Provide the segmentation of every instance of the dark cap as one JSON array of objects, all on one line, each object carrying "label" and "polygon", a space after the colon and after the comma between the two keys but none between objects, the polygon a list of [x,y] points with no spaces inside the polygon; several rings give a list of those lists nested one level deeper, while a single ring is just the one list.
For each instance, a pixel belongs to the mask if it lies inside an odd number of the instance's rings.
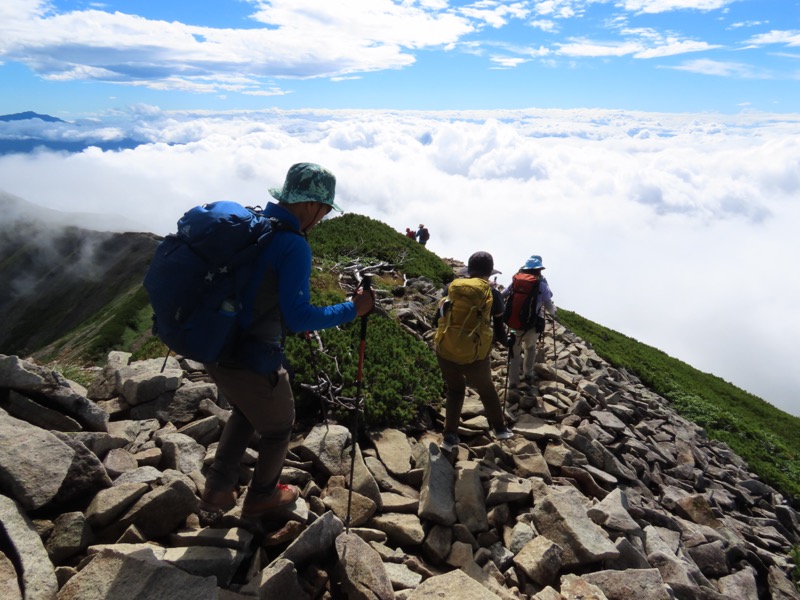
[{"label": "dark cap", "polygon": [[467,267],[461,270],[460,274],[465,275],[483,277],[501,273],[500,271],[494,269],[494,264],[492,255],[487,252],[479,251],[470,256]]}]

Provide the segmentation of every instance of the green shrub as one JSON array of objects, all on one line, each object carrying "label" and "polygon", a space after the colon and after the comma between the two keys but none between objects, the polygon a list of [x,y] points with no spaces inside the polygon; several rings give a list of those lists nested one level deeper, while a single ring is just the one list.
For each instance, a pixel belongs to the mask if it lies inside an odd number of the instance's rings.
[{"label": "green shrub", "polygon": [[47,365],[48,368],[59,373],[65,378],[75,382],[87,388],[91,384],[95,377],[93,374],[79,365],[74,363],[68,363],[54,362]]},{"label": "green shrub", "polygon": [[395,266],[409,277],[427,277],[439,286],[453,278],[452,268],[448,266],[436,255],[415,241],[396,231],[382,222],[360,215],[349,213],[336,218],[325,220],[312,230],[308,237],[314,256],[324,260],[327,266],[335,264],[345,264],[355,260],[365,265],[375,264],[385,262]]},{"label": "green shrub", "polygon": [[[373,315],[368,317],[362,377],[362,396],[365,407],[364,423],[376,426],[383,425],[402,426],[415,418],[422,407],[440,402],[443,391],[443,383],[434,355],[426,345],[407,333],[392,319]],[[328,374],[335,386],[343,386],[339,396],[355,400],[357,394],[358,364],[360,340],[360,318],[352,323],[319,332],[324,349],[321,353],[315,346],[314,353],[318,370]],[[287,355],[294,373],[296,383],[314,384],[318,378],[313,368],[307,341],[303,337],[294,336],[287,339]],[[320,406],[320,400],[303,391],[296,384],[298,419],[315,418]]]},{"label": "green shrub", "polygon": [[[314,304],[319,306],[323,306],[340,303],[346,300],[345,292],[341,288],[338,281],[338,276],[328,269],[320,266],[312,270],[310,284],[311,297]],[[319,265],[324,261],[314,261]]]},{"label": "green shrub", "polygon": [[162,343],[158,337],[154,336],[149,336],[135,349],[133,349],[131,360],[136,361],[145,360],[155,358],[164,358],[167,353],[167,347]]}]

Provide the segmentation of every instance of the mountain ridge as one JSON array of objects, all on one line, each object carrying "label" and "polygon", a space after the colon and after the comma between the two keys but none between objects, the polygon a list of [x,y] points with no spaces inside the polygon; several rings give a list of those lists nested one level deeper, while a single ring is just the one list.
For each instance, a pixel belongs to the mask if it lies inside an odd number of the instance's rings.
[{"label": "mountain ridge", "polygon": [[45,114],[40,114],[33,111],[23,111],[25,112],[10,114],[0,115],[0,121],[4,121],[6,122],[13,121],[37,119],[47,122],[67,122],[62,119]]},{"label": "mountain ridge", "polygon": [[[322,223],[310,238],[316,257],[313,294],[333,302],[355,287],[354,271],[370,268],[379,302],[368,327],[364,393],[368,414],[355,429],[350,413],[333,410],[323,423],[298,419],[282,481],[302,487],[301,498],[289,511],[258,523],[242,518],[240,503],[225,515],[199,512],[197,499],[230,408],[200,365],[176,357],[136,358],[129,352],[112,349],[82,388],[48,367],[0,353],[0,523],[21,598],[33,584],[60,600],[123,597],[135,586],[141,599],[170,592],[171,597],[236,598],[360,599],[367,585],[374,597],[399,600],[470,596],[490,600],[643,600],[787,600],[800,598],[793,583],[800,546],[800,519],[788,496],[760,477],[738,453],[675,411],[678,402],[655,393],[626,366],[625,342],[603,328],[594,333],[567,310],[545,331],[544,353],[536,367],[536,381],[511,394],[506,388],[507,350],[492,349],[493,380],[502,390],[505,411],[516,435],[509,441],[494,440],[478,397],[468,391],[459,432],[463,442],[449,455],[440,449],[444,415],[440,399],[423,408],[419,418],[396,428],[373,424],[380,403],[407,404],[411,399],[398,382],[423,379],[421,369],[436,369],[428,344],[444,272],[455,268],[384,224],[354,214]],[[109,322],[143,332],[148,308],[138,277],[159,238],[148,234],[100,234],[67,227],[53,242],[71,250],[72,263],[57,262],[66,252],[55,250],[37,284],[54,316],[76,315],[81,304],[95,312],[50,347],[59,356],[78,361],[97,336],[124,345],[120,331],[111,336]],[[318,334],[318,364],[312,368],[307,354],[292,354],[295,379],[306,392],[324,376],[339,403],[348,401],[359,328],[351,326]],[[90,279],[58,279],[85,256],[82,274],[97,261],[95,279],[124,274],[106,306],[91,306]],[[18,225],[23,244],[0,262],[0,274],[31,272],[20,265],[36,235]],[[610,363],[565,324],[570,322],[609,344]],[[647,375],[671,368],[662,356],[648,356],[635,352]],[[349,448],[357,441],[353,487],[348,489]],[[775,461],[785,451],[772,440],[768,454]],[[246,483],[253,458],[248,452],[241,483]],[[294,350],[305,344],[291,336],[286,343]],[[333,367],[321,359],[334,353]],[[358,225],[358,240],[347,234]]]},{"label": "mountain ridge", "polygon": [[[29,224],[4,230],[0,224],[0,249],[5,259],[0,261],[0,277],[10,284],[0,291],[0,313],[11,326],[0,331],[0,353],[28,356],[45,363],[56,361],[69,365],[101,364],[110,349],[135,351],[137,359],[161,355],[166,351],[151,334],[150,306],[140,283],[159,237],[146,233],[110,234],[62,228],[60,234],[24,233]],[[594,344],[608,361],[641,377],[651,389],[670,400],[686,416],[734,448],[751,462],[767,481],[800,500],[800,420],[713,376],[696,370],[650,347],[581,318],[562,307],[560,320]],[[344,300],[340,281],[354,266],[354,256],[393,269],[393,275],[376,280],[386,303],[397,292],[406,296],[407,309],[392,309],[401,327],[427,345],[431,334],[426,332],[432,315],[428,300],[459,261],[442,259],[378,221],[358,215],[347,215],[323,223],[308,236],[316,259],[311,291],[316,303],[322,304]],[[372,345],[373,360],[388,361],[379,384],[376,418],[405,415],[438,395],[429,379],[410,374],[406,383],[391,382],[392,361],[407,361],[437,371],[429,348],[420,347],[406,356],[392,358],[392,352],[406,344],[399,336],[394,343]],[[307,366],[308,350],[304,339],[287,337],[287,355],[297,366],[299,381],[312,385],[318,376]],[[328,344],[347,354],[352,334],[347,331],[322,332]],[[342,362],[333,368],[342,370],[343,385],[356,365]],[[405,278],[410,283],[422,275],[434,284],[397,286]],[[399,406],[391,394],[413,398],[408,407]],[[38,297],[20,294],[23,283],[39,292]],[[301,393],[298,397],[298,406],[318,404]],[[384,330],[387,342],[399,334],[397,327]],[[91,266],[91,258],[99,253],[105,261]],[[58,265],[65,256],[73,256],[72,264]],[[17,236],[17,246],[9,246],[8,236]],[[53,251],[54,243],[59,240],[65,250]],[[351,234],[354,228],[361,232],[356,241]]]},{"label": "mountain ridge", "polygon": [[[10,114],[0,116],[0,124],[4,124],[0,129],[0,155],[13,154],[28,154],[44,149],[56,152],[78,153],[90,147],[96,147],[105,151],[116,151],[136,148],[140,145],[150,143],[145,139],[137,139],[127,136],[110,139],[97,135],[91,127],[85,130],[81,121],[71,122],[55,117],[30,111],[20,113]],[[36,121],[51,124],[44,128]]]}]

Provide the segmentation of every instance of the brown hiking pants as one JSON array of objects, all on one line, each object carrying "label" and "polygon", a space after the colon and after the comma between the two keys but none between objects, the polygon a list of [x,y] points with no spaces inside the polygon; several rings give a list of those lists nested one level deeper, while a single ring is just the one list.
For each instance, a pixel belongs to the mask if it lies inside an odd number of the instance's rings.
[{"label": "brown hiking pants", "polygon": [[446,395],[446,412],[445,433],[457,433],[467,385],[476,390],[484,407],[487,418],[491,427],[496,428],[504,425],[504,418],[499,397],[492,380],[490,357],[464,365],[458,364],[436,355],[447,388]]},{"label": "brown hiking pants", "polygon": [[287,452],[295,416],[294,401],[287,371],[282,367],[268,375],[261,375],[247,369],[224,367],[217,365],[205,365],[208,372],[216,384],[220,393],[234,408],[224,428],[215,455],[214,461],[208,472],[206,487],[217,490],[226,490],[235,487],[239,478],[240,463],[254,431],[260,435],[257,445],[258,459],[250,486],[254,492],[269,493],[277,487]]}]

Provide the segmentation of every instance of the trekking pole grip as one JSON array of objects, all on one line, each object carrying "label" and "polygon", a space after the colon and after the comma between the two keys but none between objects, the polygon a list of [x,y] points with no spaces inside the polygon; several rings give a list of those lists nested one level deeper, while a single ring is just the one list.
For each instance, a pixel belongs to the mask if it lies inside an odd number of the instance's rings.
[{"label": "trekking pole grip", "polygon": [[[374,309],[374,301],[373,306],[369,313],[367,313],[361,317],[360,339],[363,345],[366,338],[367,321],[367,317]],[[371,276],[367,275],[364,275],[361,280],[359,287],[366,293],[372,294],[372,287]]]}]

